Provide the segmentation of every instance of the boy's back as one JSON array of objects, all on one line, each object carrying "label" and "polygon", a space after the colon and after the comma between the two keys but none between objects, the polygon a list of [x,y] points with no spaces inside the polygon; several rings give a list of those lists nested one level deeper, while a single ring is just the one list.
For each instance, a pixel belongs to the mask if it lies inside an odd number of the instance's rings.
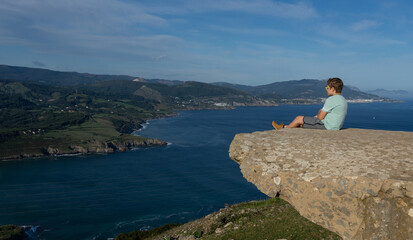
[{"label": "boy's back", "polygon": [[347,112],[347,102],[345,98],[341,95],[335,95],[327,98],[324,105],[321,111],[328,112],[323,120],[321,120],[324,124],[325,128],[328,130],[339,130],[342,128]]}]

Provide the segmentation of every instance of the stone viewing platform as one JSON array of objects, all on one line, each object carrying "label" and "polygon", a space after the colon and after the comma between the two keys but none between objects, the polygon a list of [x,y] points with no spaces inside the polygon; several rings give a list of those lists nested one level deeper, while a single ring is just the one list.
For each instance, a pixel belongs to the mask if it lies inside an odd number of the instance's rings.
[{"label": "stone viewing platform", "polygon": [[292,204],[304,217],[338,234],[345,239],[413,239],[413,132],[403,132],[359,129],[346,129],[338,131],[332,131],[305,129],[283,129],[245,134],[237,134],[230,145],[230,157],[240,165],[241,172],[246,179],[256,185],[260,191],[271,197],[278,196]]}]

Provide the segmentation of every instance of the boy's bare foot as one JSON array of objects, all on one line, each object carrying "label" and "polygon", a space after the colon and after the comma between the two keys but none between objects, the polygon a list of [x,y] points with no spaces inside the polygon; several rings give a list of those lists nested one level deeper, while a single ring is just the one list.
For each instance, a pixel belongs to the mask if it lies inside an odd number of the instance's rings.
[{"label": "boy's bare foot", "polygon": [[284,128],[284,124],[283,123],[279,124],[275,123],[277,122],[272,121],[272,126],[276,129],[278,130]]}]

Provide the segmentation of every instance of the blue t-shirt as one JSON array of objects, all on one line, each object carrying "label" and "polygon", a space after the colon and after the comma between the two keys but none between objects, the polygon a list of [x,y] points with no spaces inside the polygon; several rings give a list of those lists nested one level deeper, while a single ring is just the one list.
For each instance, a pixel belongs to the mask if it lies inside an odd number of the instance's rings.
[{"label": "blue t-shirt", "polygon": [[323,112],[327,112],[326,116],[325,117],[322,121],[324,125],[327,130],[339,130],[342,128],[347,112],[347,102],[345,98],[341,95],[335,95],[327,98],[322,109]]}]

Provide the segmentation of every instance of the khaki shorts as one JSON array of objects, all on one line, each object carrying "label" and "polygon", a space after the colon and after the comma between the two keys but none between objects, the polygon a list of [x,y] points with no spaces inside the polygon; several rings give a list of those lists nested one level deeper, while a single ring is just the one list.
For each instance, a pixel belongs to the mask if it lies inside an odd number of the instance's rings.
[{"label": "khaki shorts", "polygon": [[304,116],[303,121],[304,123],[302,127],[304,128],[315,129],[322,129],[326,130],[326,129],[322,121],[317,118],[313,117]]}]

